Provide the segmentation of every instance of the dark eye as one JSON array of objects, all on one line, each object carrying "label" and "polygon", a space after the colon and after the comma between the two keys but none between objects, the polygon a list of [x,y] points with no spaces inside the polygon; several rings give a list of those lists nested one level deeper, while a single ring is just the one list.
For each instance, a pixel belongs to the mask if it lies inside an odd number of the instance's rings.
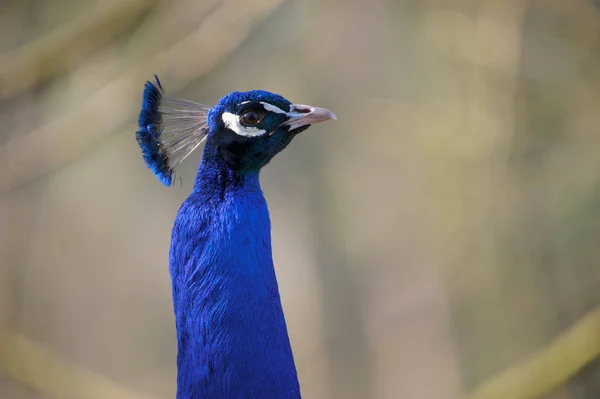
[{"label": "dark eye", "polygon": [[242,114],[240,118],[240,122],[245,126],[255,126],[259,124],[262,120],[264,116],[264,112],[263,112],[259,110],[247,110]]}]

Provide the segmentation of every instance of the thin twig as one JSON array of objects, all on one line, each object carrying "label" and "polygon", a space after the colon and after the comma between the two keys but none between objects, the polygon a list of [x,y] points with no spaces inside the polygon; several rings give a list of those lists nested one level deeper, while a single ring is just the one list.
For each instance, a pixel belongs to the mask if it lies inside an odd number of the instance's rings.
[{"label": "thin twig", "polygon": [[600,307],[590,313],[544,348],[522,363],[512,367],[484,382],[469,395],[466,399],[540,399],[566,382],[600,355]]}]

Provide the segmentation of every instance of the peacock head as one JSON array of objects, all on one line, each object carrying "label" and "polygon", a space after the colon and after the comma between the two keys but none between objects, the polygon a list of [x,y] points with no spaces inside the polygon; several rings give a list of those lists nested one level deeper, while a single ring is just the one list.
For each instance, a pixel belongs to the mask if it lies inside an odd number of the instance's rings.
[{"label": "peacock head", "polygon": [[217,157],[232,169],[238,171],[258,170],[269,162],[275,155],[286,147],[297,134],[305,130],[313,124],[336,118],[334,114],[326,109],[304,105],[293,104],[282,96],[265,91],[259,90],[244,92],[233,92],[225,96],[212,108],[195,102],[165,95],[157,76],[155,83],[147,82],[143,97],[142,107],[138,122],[137,140],[142,150],[146,164],[165,185],[171,185],[176,167],[196,148],[204,141],[215,151],[210,156]]},{"label": "peacock head", "polygon": [[297,134],[305,130],[313,124],[336,118],[334,114],[326,109],[303,105],[293,104],[282,96],[261,90],[255,90],[246,92],[234,92],[223,97],[216,106],[211,109],[208,114],[208,135],[207,140],[212,140],[218,151],[219,155],[234,170],[255,170],[259,169],[271,160],[273,156],[285,148]]}]

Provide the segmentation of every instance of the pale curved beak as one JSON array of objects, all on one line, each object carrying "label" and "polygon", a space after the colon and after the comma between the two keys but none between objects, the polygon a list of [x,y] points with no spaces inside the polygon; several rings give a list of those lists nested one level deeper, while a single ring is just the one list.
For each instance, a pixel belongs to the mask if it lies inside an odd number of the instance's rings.
[{"label": "pale curved beak", "polygon": [[337,118],[332,112],[327,109],[298,104],[294,104],[290,106],[289,119],[281,125],[288,126],[290,131],[307,125],[311,125],[329,120],[336,120]]}]

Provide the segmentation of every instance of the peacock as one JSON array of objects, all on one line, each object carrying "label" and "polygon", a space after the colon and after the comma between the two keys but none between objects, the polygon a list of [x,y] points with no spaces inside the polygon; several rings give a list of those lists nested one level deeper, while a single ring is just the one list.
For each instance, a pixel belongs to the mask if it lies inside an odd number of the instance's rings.
[{"label": "peacock", "polygon": [[204,141],[201,160],[192,190],[178,211],[172,231],[169,261],[177,338],[177,399],[235,398],[285,399],[302,397],[278,288],[272,257],[269,211],[259,181],[260,170],[296,136],[313,124],[337,118],[332,112],[322,108],[293,104],[282,96],[261,90],[225,94],[213,108],[166,94],[157,76],[154,82],[146,82],[136,135],[146,165],[164,185],[172,186],[177,166]]}]

